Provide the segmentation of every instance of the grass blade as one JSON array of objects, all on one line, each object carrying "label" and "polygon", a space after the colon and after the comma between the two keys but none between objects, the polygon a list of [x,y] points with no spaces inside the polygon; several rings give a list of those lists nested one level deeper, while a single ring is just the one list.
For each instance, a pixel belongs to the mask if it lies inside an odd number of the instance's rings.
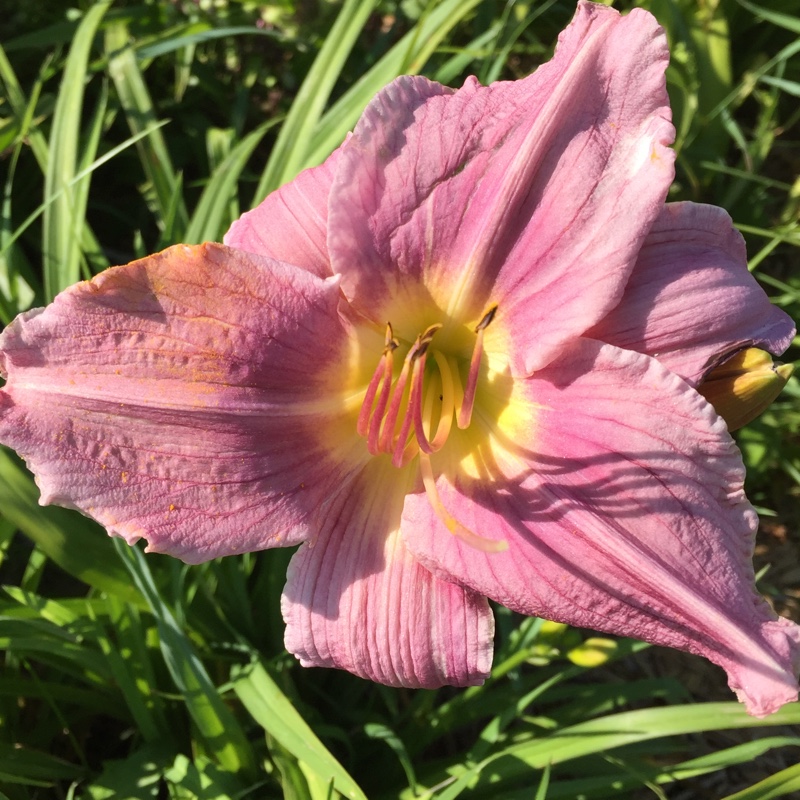
[{"label": "grass blade", "polygon": [[238,180],[250,156],[268,130],[280,120],[270,120],[257,128],[238,143],[221,161],[205,187],[182,241],[189,244],[221,240],[222,235],[233,220],[228,218],[231,198],[235,197]]},{"label": "grass blade", "polygon": [[298,92],[275,143],[269,161],[258,185],[253,204],[257,204],[268,194],[290,180],[307,165],[312,133],[321,115],[346,59],[378,0],[346,0],[321,49]]},{"label": "grass blade", "polygon": [[143,600],[131,583],[125,571],[117,564],[112,545],[104,531],[93,523],[63,509],[37,505],[38,491],[30,478],[16,460],[0,447],[0,506],[5,517],[27,536],[55,563],[67,572],[90,586],[107,591],[129,602],[140,604]]},{"label": "grass blade", "polygon": [[257,663],[233,674],[233,689],[253,717],[281,746],[309,768],[327,785],[332,780],[336,790],[345,797],[355,800],[366,800],[366,796],[351,777],[321,742],[273,680],[262,665]]},{"label": "grass blade", "polygon": [[325,114],[314,129],[308,154],[302,168],[319,164],[340,144],[372,97],[389,82],[401,74],[414,74],[420,71],[430,56],[454,26],[477,6],[481,0],[443,0],[394,46],[343,95]]},{"label": "grass blade", "polygon": [[81,189],[70,185],[78,170],[78,152],[84,91],[91,45],[102,18],[110,4],[106,0],[92,6],[84,17],[75,34],[66,63],[53,117],[44,192],[45,203],[58,192],[62,192],[45,210],[43,224],[44,286],[46,299],[50,300],[59,292],[79,279],[81,229],[84,221],[85,201],[88,185]]},{"label": "grass blade", "polygon": [[109,59],[108,70],[113,81],[131,132],[136,135],[148,129],[148,135],[136,141],[142,166],[153,193],[152,199],[158,211],[157,220],[161,223],[169,217],[171,207],[176,203],[174,212],[175,228],[168,238],[172,240],[180,239],[188,223],[188,214],[180,192],[181,186],[180,179],[174,168],[165,140],[158,124],[154,106],[133,50],[129,43],[128,29],[123,21],[115,21],[106,28],[105,48]]},{"label": "grass blade", "polygon": [[770,800],[774,798],[783,797],[791,793],[800,791],[800,764],[795,764],[741,791],[722,799],[725,800]]},{"label": "grass blade", "polygon": [[156,620],[162,654],[173,680],[183,695],[189,712],[207,749],[226,770],[243,778],[252,778],[256,773],[250,746],[238,722],[219,694],[195,651],[194,647],[159,594],[148,565],[142,553],[137,549],[115,539],[116,550],[148,604]]}]

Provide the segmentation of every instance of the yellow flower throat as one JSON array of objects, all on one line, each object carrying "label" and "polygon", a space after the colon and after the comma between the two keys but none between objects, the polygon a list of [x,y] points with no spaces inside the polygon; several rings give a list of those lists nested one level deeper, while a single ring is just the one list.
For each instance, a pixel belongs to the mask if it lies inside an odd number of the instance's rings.
[{"label": "yellow flower throat", "polygon": [[[454,418],[459,429],[467,429],[471,423],[481,366],[484,332],[496,316],[497,306],[493,305],[484,314],[474,330],[476,336],[465,385],[461,380],[459,365],[454,357],[431,346],[442,324],[433,324],[420,333],[407,352],[399,375],[394,379],[395,352],[399,347],[391,323],[387,324],[383,352],[365,392],[357,423],[357,433],[366,439],[368,449],[371,455],[388,454],[396,468],[403,468],[419,455],[420,472],[427,495],[437,515],[451,533],[477,549],[495,551],[505,549],[507,543],[487,540],[463,526],[444,508],[437,490],[430,456],[442,448],[449,437]],[[431,357],[436,367],[425,372]]]}]

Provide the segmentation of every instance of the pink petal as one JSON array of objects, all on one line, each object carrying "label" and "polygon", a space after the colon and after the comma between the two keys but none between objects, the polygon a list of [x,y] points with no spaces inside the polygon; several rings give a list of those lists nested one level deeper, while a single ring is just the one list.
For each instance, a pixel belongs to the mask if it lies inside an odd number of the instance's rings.
[{"label": "pink petal", "polygon": [[548,362],[569,338],[584,331],[617,304],[642,242],[662,204],[673,175],[672,131],[664,78],[667,55],[665,36],[652,17],[638,8],[623,18],[614,10],[592,3],[580,3],[574,21],[561,37],[554,59],[525,80],[482,87],[471,79],[457,93],[421,78],[400,78],[374,98],[342,152],[331,195],[329,246],[334,272],[341,274],[344,291],[360,311],[379,324],[395,318],[397,307],[439,304],[445,316],[478,320],[488,305],[496,303],[509,328],[529,333],[512,356],[514,370],[527,372]]},{"label": "pink petal", "polygon": [[456,460],[434,462],[442,503],[461,523],[483,537],[507,540],[508,551],[490,554],[471,549],[446,531],[423,493],[408,495],[401,530],[412,552],[441,577],[450,578],[517,611],[688,650],[705,656],[727,670],[730,684],[754,715],[765,715],[798,697],[796,671],[800,665],[800,627],[777,617],[755,591],[751,556],[756,517],[742,490],[743,469],[739,455],[722,421],[697,393],[651,358],[582,339],[564,358],[514,386],[512,397],[497,395],[496,402],[507,402],[497,422],[485,418],[487,443],[480,450],[470,479]]},{"label": "pink petal", "polygon": [[597,339],[650,355],[694,385],[714,366],[735,350],[754,345],[778,355],[788,347],[794,335],[794,324],[786,314],[774,306],[748,270],[743,239],[733,227],[729,215],[722,208],[685,202],[666,205],[648,235],[620,304],[588,334]]},{"label": "pink petal", "polygon": [[398,534],[404,486],[409,480],[409,471],[397,471],[386,462],[375,460],[360,474],[324,503],[319,514],[320,529],[316,536],[301,547],[290,564],[282,606],[287,625],[285,646],[306,666],[338,667],[375,681],[394,686],[434,688],[444,685],[473,685],[482,683],[489,673],[492,658],[493,618],[485,598],[436,578],[410,555]]},{"label": "pink petal", "polygon": [[145,536],[151,550],[170,553],[191,562],[273,546],[294,544],[306,537],[308,513],[318,504],[334,469],[319,431],[325,427],[327,387],[323,366],[339,361],[345,337],[337,312],[339,291],[335,279],[324,281],[305,271],[212,244],[195,247],[177,246],[157,255],[106,272],[59,295],[50,307],[19,317],[0,337],[1,369],[8,382],[0,394],[0,441],[20,451],[36,475],[43,502],[77,508],[129,542]]},{"label": "pink petal", "polygon": [[225,244],[252,253],[268,257],[304,268],[321,277],[332,275],[327,247],[328,201],[335,168],[340,153],[338,149],[322,165],[303,171],[292,181],[269,195],[255,208],[241,216],[231,227],[224,237]]}]

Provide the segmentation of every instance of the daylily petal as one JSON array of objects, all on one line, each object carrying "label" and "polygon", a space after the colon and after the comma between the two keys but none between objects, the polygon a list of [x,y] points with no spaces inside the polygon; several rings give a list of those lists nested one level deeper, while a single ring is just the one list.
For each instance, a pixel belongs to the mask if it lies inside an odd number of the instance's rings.
[{"label": "daylily petal", "polygon": [[683,202],[666,205],[650,230],[620,304],[586,335],[597,339],[657,357],[659,361],[694,385],[714,366],[736,350],[752,344],[779,355],[789,346],[794,335],[795,325],[785,313],[773,305],[748,270],[744,242],[725,210],[714,206]]},{"label": "daylily petal", "polygon": [[151,550],[170,553],[191,562],[278,545],[294,544],[306,537],[308,511],[316,507],[333,470],[330,451],[318,431],[340,411],[329,398],[323,366],[340,358],[345,339],[337,313],[339,290],[334,279],[323,280],[305,271],[214,244],[195,247],[177,246],[152,257],[107,271],[60,294],[51,306],[20,317],[0,336],[0,371],[8,380],[0,395],[0,441],[20,451],[36,475],[43,502],[75,507],[130,542],[145,536]]},{"label": "daylily petal", "polygon": [[441,577],[455,580],[515,610],[602,631],[627,635],[704,655],[727,670],[730,684],[754,715],[765,715],[798,696],[800,627],[777,617],[755,591],[751,558],[756,516],[742,491],[743,467],[723,422],[696,392],[652,358],[583,339],[564,358],[525,381],[516,381],[510,399],[497,395],[496,419],[484,419],[487,441],[469,468],[443,456],[437,464],[439,497],[460,523],[483,537],[508,541],[506,552],[487,553],[472,549],[447,532],[424,494],[410,494],[403,513],[402,532],[412,552]]},{"label": "daylily petal", "polygon": [[303,171],[292,181],[269,195],[257,206],[234,222],[223,239],[226,245],[304,268],[324,278],[332,275],[327,247],[328,202],[334,171],[340,153],[337,149],[322,165]]},{"label": "daylily petal", "polygon": [[342,153],[333,184],[328,245],[334,271],[342,275],[342,289],[358,310],[378,324],[393,318],[397,306],[409,311],[438,304],[445,316],[479,320],[488,305],[497,303],[509,329],[527,333],[515,338],[512,367],[518,375],[548,363],[569,337],[582,333],[618,303],[644,237],[663,203],[673,175],[672,128],[664,81],[667,53],[665,36],[652,17],[638,8],[623,18],[612,8],[581,2],[573,22],[561,36],[554,58],[525,80],[482,87],[471,79],[456,93],[421,78],[400,78],[374,98]]},{"label": "daylily petal", "polygon": [[411,556],[398,533],[403,501],[402,483],[412,479],[408,469],[400,475],[387,461],[372,461],[366,469],[327,501],[319,512],[320,531],[298,550],[290,563],[282,607],[287,626],[286,647],[306,666],[339,667],[371,680],[394,686],[433,688],[448,684],[462,686],[482,683],[489,673],[492,658],[493,618],[485,598],[435,577]]}]

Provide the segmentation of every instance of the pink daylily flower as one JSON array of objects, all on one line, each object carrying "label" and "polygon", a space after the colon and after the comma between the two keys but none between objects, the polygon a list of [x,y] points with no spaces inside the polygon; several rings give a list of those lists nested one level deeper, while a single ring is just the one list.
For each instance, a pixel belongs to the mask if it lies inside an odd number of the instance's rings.
[{"label": "pink daylily flower", "polygon": [[673,175],[672,129],[664,76],[668,56],[664,35],[652,16],[638,8],[624,17],[608,7],[581,2],[551,61],[524,80],[482,87],[473,79],[456,91],[416,76],[397,79],[373,99],[350,138],[322,166],[303,173],[233,225],[222,245],[182,246],[110,271],[64,292],[48,307],[21,315],[1,336],[0,440],[24,455],[40,486],[43,502],[78,508],[115,534],[192,563],[228,554],[301,544],[291,563],[283,601],[287,647],[305,666],[335,666],[386,684],[414,687],[478,684],[491,670],[493,625],[487,597],[516,611],[692,651],[720,665],[751,713],[764,716],[796,698],[800,628],[775,614],[755,590],[751,558],[756,516],[743,494],[743,463],[723,421],[694,387],[725,356],[752,344],[778,354],[791,342],[794,326],[767,298],[747,271],[743,244],[724,210],[690,203],[664,204]]}]

